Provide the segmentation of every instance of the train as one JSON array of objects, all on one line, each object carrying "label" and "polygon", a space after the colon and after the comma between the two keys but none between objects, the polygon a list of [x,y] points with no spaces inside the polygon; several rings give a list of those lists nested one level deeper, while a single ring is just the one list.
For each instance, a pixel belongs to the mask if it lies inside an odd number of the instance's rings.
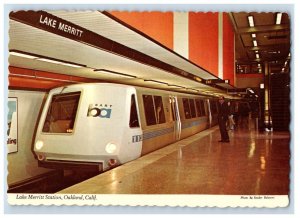
[{"label": "train", "polygon": [[101,172],[133,160],[158,149],[209,128],[217,124],[218,104],[218,98],[185,93],[126,85],[109,83],[89,83],[85,84],[74,84],[52,89],[49,93],[39,119],[33,146],[33,151],[38,161],[38,165],[45,168],[69,170],[95,170]]}]

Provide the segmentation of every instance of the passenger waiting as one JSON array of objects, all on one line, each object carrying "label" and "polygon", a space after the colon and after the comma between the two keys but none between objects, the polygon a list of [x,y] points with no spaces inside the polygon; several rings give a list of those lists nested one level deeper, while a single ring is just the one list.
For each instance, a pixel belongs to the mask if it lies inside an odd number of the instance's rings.
[{"label": "passenger waiting", "polygon": [[234,115],[234,104],[230,102],[228,102],[229,109],[229,113],[227,125],[227,129],[230,130],[234,130],[235,122],[233,117]]}]

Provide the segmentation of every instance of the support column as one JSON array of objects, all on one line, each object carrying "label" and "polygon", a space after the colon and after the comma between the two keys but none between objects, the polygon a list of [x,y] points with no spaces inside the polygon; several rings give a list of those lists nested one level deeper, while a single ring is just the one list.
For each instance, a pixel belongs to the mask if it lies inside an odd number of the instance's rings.
[{"label": "support column", "polygon": [[175,52],[188,59],[189,59],[189,16],[188,12],[174,12],[174,45],[173,47]]},{"label": "support column", "polygon": [[218,77],[222,79],[223,79],[223,12],[219,12],[218,17]]},{"label": "support column", "polygon": [[272,123],[271,107],[270,96],[270,81],[271,77],[270,76],[270,71],[269,64],[270,63],[266,62],[264,64],[264,91],[265,93],[264,98],[265,96],[264,103],[264,118],[265,130],[267,131],[271,131],[273,130]]}]

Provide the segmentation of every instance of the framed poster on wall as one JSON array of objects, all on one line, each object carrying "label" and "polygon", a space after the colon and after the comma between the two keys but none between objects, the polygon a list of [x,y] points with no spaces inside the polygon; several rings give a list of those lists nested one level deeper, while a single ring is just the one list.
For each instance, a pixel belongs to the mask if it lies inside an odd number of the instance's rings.
[{"label": "framed poster on wall", "polygon": [[12,97],[8,98],[8,106],[7,125],[7,152],[10,153],[17,152],[18,150],[18,101],[16,97]]}]

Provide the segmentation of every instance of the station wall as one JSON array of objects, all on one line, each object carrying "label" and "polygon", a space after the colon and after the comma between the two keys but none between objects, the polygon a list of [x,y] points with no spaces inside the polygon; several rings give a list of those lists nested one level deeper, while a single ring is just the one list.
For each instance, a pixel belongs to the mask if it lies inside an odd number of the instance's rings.
[{"label": "station wall", "polygon": [[259,87],[261,83],[264,83],[264,76],[263,74],[259,74],[255,73],[257,74],[237,74],[236,81],[237,88],[244,88],[255,87]]},{"label": "station wall", "polygon": [[[111,11],[109,13],[122,22],[139,31],[147,35],[159,43],[172,50],[199,66],[203,68],[212,74],[223,79],[229,79],[231,85],[235,85],[235,69],[234,54],[235,50],[234,39],[234,31],[227,13],[197,12],[137,12]],[[180,14],[181,23],[180,24],[176,18]],[[219,18],[220,14],[222,17],[221,21]]]},{"label": "station wall", "polygon": [[16,183],[21,183],[25,181],[34,177],[50,171],[50,170],[43,168],[38,167],[38,164],[32,152],[32,145],[34,136],[34,132],[36,125],[38,117],[46,92],[33,91],[15,90],[9,90],[8,97],[12,98],[17,98],[18,115],[17,116],[17,152],[10,153],[7,155],[8,167],[7,172],[8,170],[7,183],[9,186]]},{"label": "station wall", "polygon": [[173,12],[167,12],[164,13],[160,12],[136,12],[114,11],[110,11],[110,14],[125,22],[131,26],[134,27],[140,31],[161,43],[163,45],[170,49],[173,49]]},{"label": "station wall", "polygon": [[228,14],[227,13],[223,13],[223,63],[223,78],[229,79],[230,80],[230,84],[234,86],[236,85],[236,81],[235,74],[236,76],[235,67],[235,37],[233,28],[230,22],[230,19]]},{"label": "station wall", "polygon": [[207,70],[216,76],[218,76],[218,13],[210,13],[212,12],[204,13],[200,13],[190,12],[189,15],[189,59],[193,62]]}]

